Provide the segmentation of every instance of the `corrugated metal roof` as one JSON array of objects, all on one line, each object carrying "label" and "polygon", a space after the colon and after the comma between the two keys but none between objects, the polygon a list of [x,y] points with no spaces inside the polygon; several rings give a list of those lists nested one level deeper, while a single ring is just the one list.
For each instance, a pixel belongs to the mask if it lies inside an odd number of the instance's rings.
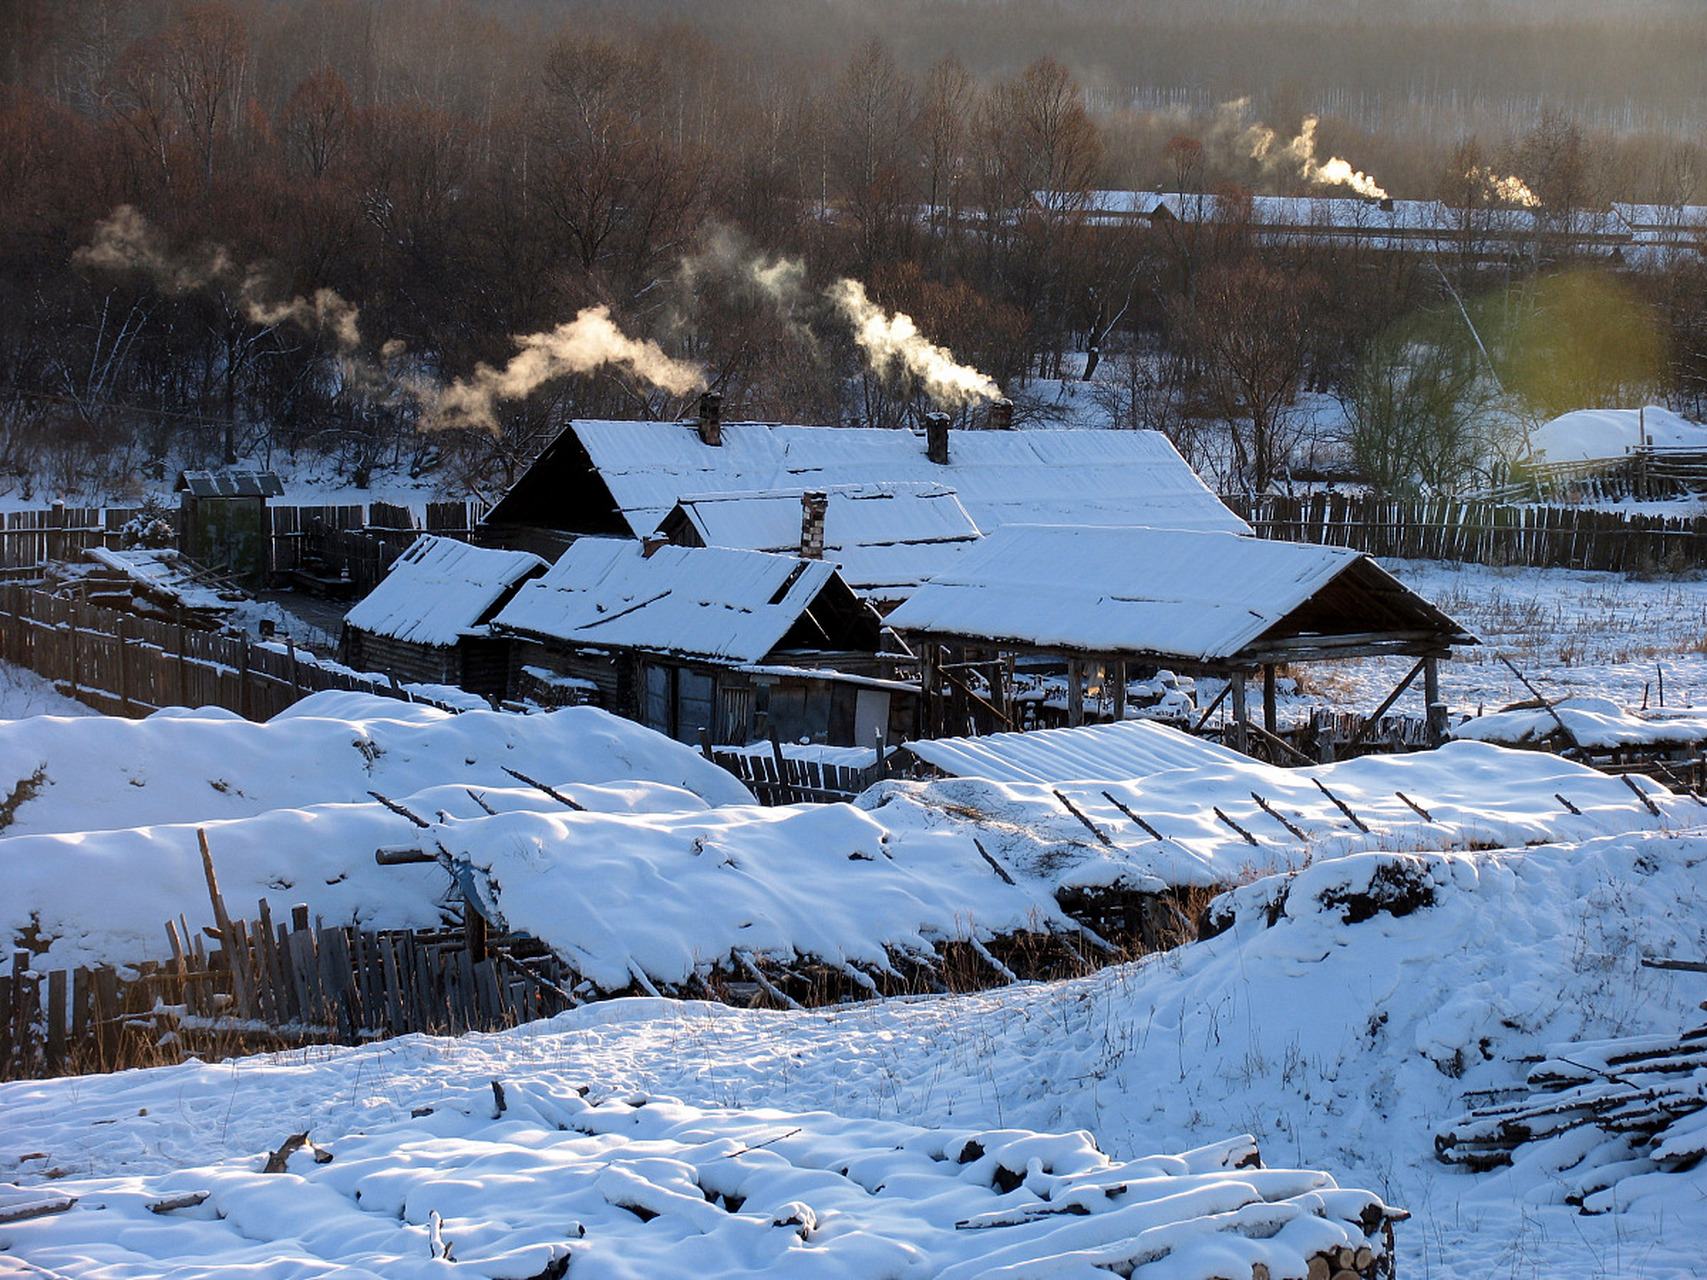
[{"label": "corrugated metal roof", "polygon": [[585,537],[573,543],[543,577],[526,584],[496,617],[494,625],[587,647],[633,649],[734,662],[755,662],[768,655],[836,573],[829,563],[747,550],[663,546],[647,557],[641,544],[624,539]]},{"label": "corrugated metal roof", "polygon": [[1269,541],[1219,532],[1133,528],[1088,528],[1061,526],[1008,526],[989,535],[947,573],[931,580],[889,616],[887,624],[900,631],[985,637],[1045,649],[1158,655],[1199,662],[1231,657],[1365,556],[1344,548]]},{"label": "corrugated metal roof", "polygon": [[1066,430],[958,431],[950,433],[950,461],[942,466],[927,459],[923,438],[907,430],[731,423],[723,425],[721,446],[704,445],[692,424],[577,420],[571,427],[637,538],[651,532],[683,494],[790,491],[868,484],[873,481],[923,483],[951,487],[978,528],[987,532],[1004,524],[1063,522],[1211,529],[1248,533],[1248,527],[1219,502],[1162,434],[1145,431]]},{"label": "corrugated metal roof", "polygon": [[[882,601],[900,601],[925,579],[950,567],[979,538],[979,531],[952,489],[923,481],[828,487],[822,558],[837,565],[843,577],[857,593]],[[797,553],[802,539],[802,489],[684,496],[670,516],[685,520],[705,545]]]},{"label": "corrugated metal roof", "polygon": [[1250,765],[1248,756],[1152,721],[1130,720],[1116,723],[965,738],[932,739],[906,743],[905,750],[952,776],[980,778],[1002,783],[1019,782],[1053,784],[1079,781],[1114,782],[1142,778],[1174,768],[1194,768],[1222,764]]},{"label": "corrugated metal roof", "polygon": [[270,471],[194,471],[186,470],[179,475],[175,488],[177,492],[187,491],[198,497],[260,497],[281,496],[285,490],[279,475]]},{"label": "corrugated metal roof", "polygon": [[424,645],[449,646],[477,625],[515,583],[546,568],[546,561],[530,553],[478,547],[449,538],[423,535],[396,561],[384,579],[346,615],[345,625],[371,634]]}]

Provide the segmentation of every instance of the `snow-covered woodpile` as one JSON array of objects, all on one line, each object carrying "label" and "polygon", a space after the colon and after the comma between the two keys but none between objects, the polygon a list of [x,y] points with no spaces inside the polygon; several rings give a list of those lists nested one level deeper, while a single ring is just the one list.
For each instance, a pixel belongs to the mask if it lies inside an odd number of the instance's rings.
[{"label": "snow-covered woodpile", "polygon": [[1453,1121],[1435,1137],[1441,1160],[1480,1171],[1520,1162],[1550,1172],[1562,1187],[1564,1199],[1592,1214],[1617,1209],[1640,1193],[1642,1180],[1696,1169],[1707,1156],[1707,1025],[1676,1035],[1647,1035],[1555,1045],[1529,1072],[1518,1096],[1482,1105]]},{"label": "snow-covered woodpile", "polygon": [[1341,1188],[1325,1172],[1264,1166],[1248,1136],[1181,1153],[1112,1161],[1086,1133],[921,1128],[897,1122],[765,1109],[725,1111],[642,1094],[601,1096],[588,1089],[497,1079],[426,1109],[318,1144],[308,1135],[247,1159],[114,1183],[76,1178],[0,1201],[7,1241],[43,1268],[72,1265],[99,1242],[105,1264],[129,1274],[226,1275],[237,1265],[261,1277],[335,1272],[353,1280],[448,1273],[495,1280],[587,1274],[626,1280],[667,1276],[735,1277],[762,1273],[804,1278],[914,1274],[952,1280],[991,1275],[1118,1275],[1193,1280],[1232,1276],[1368,1280],[1392,1274],[1393,1224],[1410,1216],[1368,1191]]}]

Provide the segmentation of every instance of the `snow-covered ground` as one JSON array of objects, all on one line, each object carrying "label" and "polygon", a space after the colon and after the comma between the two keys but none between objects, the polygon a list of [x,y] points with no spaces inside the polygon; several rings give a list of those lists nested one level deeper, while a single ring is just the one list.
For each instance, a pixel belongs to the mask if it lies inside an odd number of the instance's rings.
[{"label": "snow-covered ground", "polygon": [[[1481,1101],[1522,1085],[1534,1060],[1569,1053],[1568,1041],[1676,1033],[1701,1023],[1707,976],[1643,967],[1643,958],[1707,959],[1707,808],[1678,797],[1654,819],[1619,782],[1575,818],[1552,793],[1577,798],[1587,775],[1520,772],[1546,762],[1470,743],[1437,756],[1355,763],[1327,784],[1377,813],[1370,837],[1352,831],[1314,787],[1286,794],[1265,774],[1145,779],[1107,789],[1177,841],[1131,871],[1176,874],[1186,852],[1245,862],[1214,938],[1077,980],[787,1013],[655,999],[600,1003],[504,1034],[425,1038],[0,1087],[1,1201],[76,1196],[69,1211],[0,1226],[0,1275],[205,1275],[544,1275],[568,1253],[570,1275],[911,1275],[1011,1273],[1095,1276],[1087,1257],[1140,1227],[1163,1174],[1245,1221],[1279,1213],[1294,1233],[1343,1231],[1344,1200],[1317,1176],[1284,1173],[1265,1183],[1229,1158],[1251,1134],[1271,1166],[1308,1170],[1412,1212],[1396,1229],[1401,1277],[1699,1277],[1707,1168],[1657,1174],[1641,1159],[1608,1171],[1605,1152],[1567,1137],[1537,1144],[1510,1169],[1473,1175],[1435,1159],[1435,1135]],[[1399,564],[1398,573],[1516,661],[1549,696],[1574,693],[1654,706],[1663,667],[1667,708],[1706,703],[1707,583]],[[365,732],[375,760],[344,725],[290,747],[276,779],[257,746],[187,763],[181,796],[219,807],[234,832],[285,805],[325,823],[351,821],[366,788],[441,797],[435,837],[492,829],[633,831],[654,845],[693,820],[661,814],[658,768],[615,738],[599,753],[555,747],[553,786],[600,766],[576,797],[605,812],[567,815],[504,774],[496,819],[453,804],[418,724]],[[963,828],[967,809],[998,810],[986,847],[1013,870],[1076,877],[1142,852],[1098,789],[1065,788],[1120,849],[1090,844],[1077,820],[1040,789],[965,782],[891,787],[845,823],[897,830],[897,849]],[[1138,1277],[1304,1273],[1271,1238],[1204,1231],[1202,1209],[1179,1204],[1169,1254],[1136,1270]],[[21,843],[114,823],[197,821],[189,811],[88,821],[50,789],[16,807]],[[1443,672],[1455,709],[1495,708],[1528,692],[1487,653]],[[1251,802],[1229,813],[1273,849],[1252,849],[1203,810],[1256,788],[1309,834],[1285,859],[1286,833]],[[1367,710],[1404,671],[1398,662],[1309,675]],[[56,761],[45,727],[0,728],[19,774]],[[743,862],[729,807],[699,808],[707,848]],[[170,719],[136,729],[149,786],[164,777]],[[283,785],[334,767],[349,758],[354,790],[316,811],[320,783]],[[333,1160],[297,1153],[284,1174],[260,1174],[267,1153],[304,1130]],[[1614,1212],[1584,1215],[1565,1201],[1589,1180],[1612,1179]],[[1045,1213],[1116,1180],[1143,1190],[1081,1202],[1090,1215]],[[251,770],[258,809],[207,782]],[[513,754],[493,735],[469,741],[480,767]],[[147,1205],[192,1190],[207,1201],[157,1215]],[[516,844],[499,879],[513,887],[530,854]],[[1210,1148],[1210,1153],[1122,1168],[1142,1156]],[[1078,1249],[1077,1266],[1018,1263]],[[851,879],[835,879],[838,912],[848,914]],[[1396,790],[1430,811],[1413,821]],[[1014,1225],[955,1230],[993,1215]],[[1443,802],[1455,774],[1467,795]]]}]

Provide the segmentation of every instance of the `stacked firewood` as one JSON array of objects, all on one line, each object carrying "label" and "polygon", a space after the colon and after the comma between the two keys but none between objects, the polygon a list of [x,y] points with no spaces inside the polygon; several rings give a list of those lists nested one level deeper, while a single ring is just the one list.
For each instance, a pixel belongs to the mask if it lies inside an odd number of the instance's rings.
[{"label": "stacked firewood", "polygon": [[1532,1068],[1520,1096],[1471,1110],[1436,1135],[1436,1150],[1443,1161],[1482,1171],[1518,1161],[1520,1148],[1530,1149],[1570,1180],[1566,1200],[1593,1214],[1619,1207],[1616,1184],[1636,1174],[1679,1172],[1693,1168],[1707,1155],[1707,1025],[1678,1035],[1652,1035],[1552,1046],[1547,1057]]}]

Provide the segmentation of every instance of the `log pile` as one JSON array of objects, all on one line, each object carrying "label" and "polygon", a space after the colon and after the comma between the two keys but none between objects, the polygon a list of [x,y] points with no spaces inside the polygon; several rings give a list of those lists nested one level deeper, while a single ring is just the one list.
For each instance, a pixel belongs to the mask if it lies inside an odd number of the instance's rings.
[{"label": "log pile", "polygon": [[1552,1046],[1547,1057],[1530,1069],[1521,1095],[1469,1111],[1435,1136],[1440,1160],[1480,1171],[1514,1163],[1524,1148],[1548,1156],[1572,1185],[1565,1199],[1590,1214],[1619,1207],[1615,1184],[1636,1174],[1680,1172],[1695,1168],[1707,1154],[1707,1025],[1676,1036],[1652,1035]]}]

